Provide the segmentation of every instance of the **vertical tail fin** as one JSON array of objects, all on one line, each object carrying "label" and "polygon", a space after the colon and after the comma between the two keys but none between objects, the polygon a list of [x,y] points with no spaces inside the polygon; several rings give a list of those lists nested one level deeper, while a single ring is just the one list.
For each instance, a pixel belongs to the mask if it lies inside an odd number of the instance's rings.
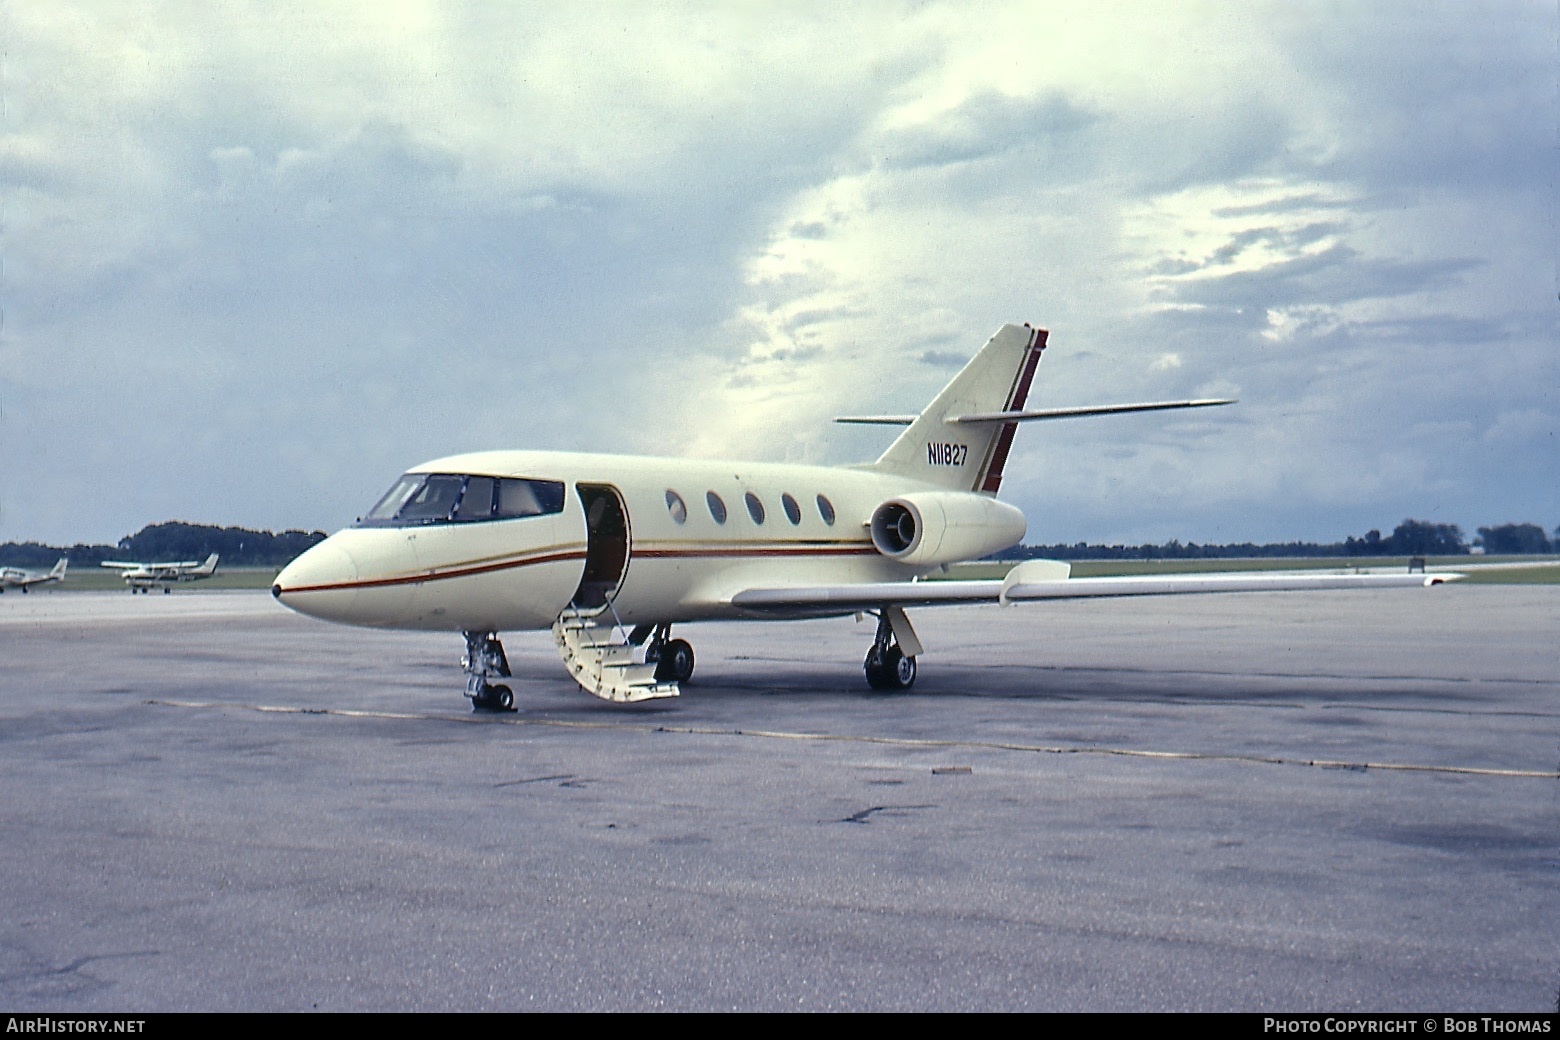
[{"label": "vertical tail fin", "polygon": [[1023,325],[1005,324],[869,468],[909,476],[953,489],[997,494],[1017,422],[954,423],[948,420],[964,415],[1022,410],[1047,339],[1048,331]]}]

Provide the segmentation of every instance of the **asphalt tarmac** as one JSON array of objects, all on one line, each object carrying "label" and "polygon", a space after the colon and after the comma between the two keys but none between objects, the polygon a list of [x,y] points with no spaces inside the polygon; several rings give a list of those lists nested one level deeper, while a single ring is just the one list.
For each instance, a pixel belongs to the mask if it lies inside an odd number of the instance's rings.
[{"label": "asphalt tarmac", "polygon": [[944,1010],[1555,1011],[1560,978],[1560,586],[1452,588],[1188,597],[912,611],[927,651],[912,692],[870,693],[860,672],[871,620],[681,626],[699,661],[682,699],[623,707],[589,698],[566,677],[546,632],[507,636],[519,712],[473,716],[461,694],[459,636],[346,629],[292,615],[260,593],[44,593],[0,599],[0,1011],[349,1010]]}]

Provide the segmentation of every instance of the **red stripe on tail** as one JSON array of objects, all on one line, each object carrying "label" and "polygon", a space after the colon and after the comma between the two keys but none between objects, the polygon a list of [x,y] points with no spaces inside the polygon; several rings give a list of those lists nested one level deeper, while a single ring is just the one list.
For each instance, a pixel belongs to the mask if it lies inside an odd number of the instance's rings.
[{"label": "red stripe on tail", "polygon": [[[1038,328],[1034,332],[1024,363],[1020,368],[1003,410],[1010,411],[1021,409],[1026,402],[1032,381],[1047,341],[1048,330]],[[979,491],[994,494],[999,490],[1005,465],[1018,424],[1010,422],[1003,425],[994,444]]]}]

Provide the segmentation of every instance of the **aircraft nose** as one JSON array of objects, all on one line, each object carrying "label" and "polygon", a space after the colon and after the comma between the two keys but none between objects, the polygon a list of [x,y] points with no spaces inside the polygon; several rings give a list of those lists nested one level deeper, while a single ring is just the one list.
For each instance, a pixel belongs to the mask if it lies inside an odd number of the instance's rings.
[{"label": "aircraft nose", "polygon": [[334,539],[328,539],[303,553],[289,564],[279,573],[271,589],[274,598],[286,606],[302,613],[329,619],[340,616],[356,597],[359,569],[353,556]]}]

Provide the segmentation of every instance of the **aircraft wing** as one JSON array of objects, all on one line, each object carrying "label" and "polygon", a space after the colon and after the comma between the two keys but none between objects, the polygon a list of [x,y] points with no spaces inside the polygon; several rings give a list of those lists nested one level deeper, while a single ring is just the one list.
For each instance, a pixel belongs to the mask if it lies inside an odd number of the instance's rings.
[{"label": "aircraft wing", "polygon": [[890,582],[829,586],[764,587],[743,590],[730,597],[733,606],[758,612],[781,614],[820,614],[875,609],[887,606],[925,606],[964,603],[1011,603],[1037,600],[1209,593],[1429,586],[1462,579],[1461,573],[1300,571],[1146,575],[1071,578],[1069,565],[1052,561],[1032,561],[1015,566],[1003,580]]},{"label": "aircraft wing", "polygon": [[215,568],[215,557],[209,557],[204,563],[195,561],[157,562],[151,563],[139,562],[105,561],[99,565],[105,568],[124,570],[142,570],[159,575],[174,575],[184,572],[202,569],[208,566]]}]

